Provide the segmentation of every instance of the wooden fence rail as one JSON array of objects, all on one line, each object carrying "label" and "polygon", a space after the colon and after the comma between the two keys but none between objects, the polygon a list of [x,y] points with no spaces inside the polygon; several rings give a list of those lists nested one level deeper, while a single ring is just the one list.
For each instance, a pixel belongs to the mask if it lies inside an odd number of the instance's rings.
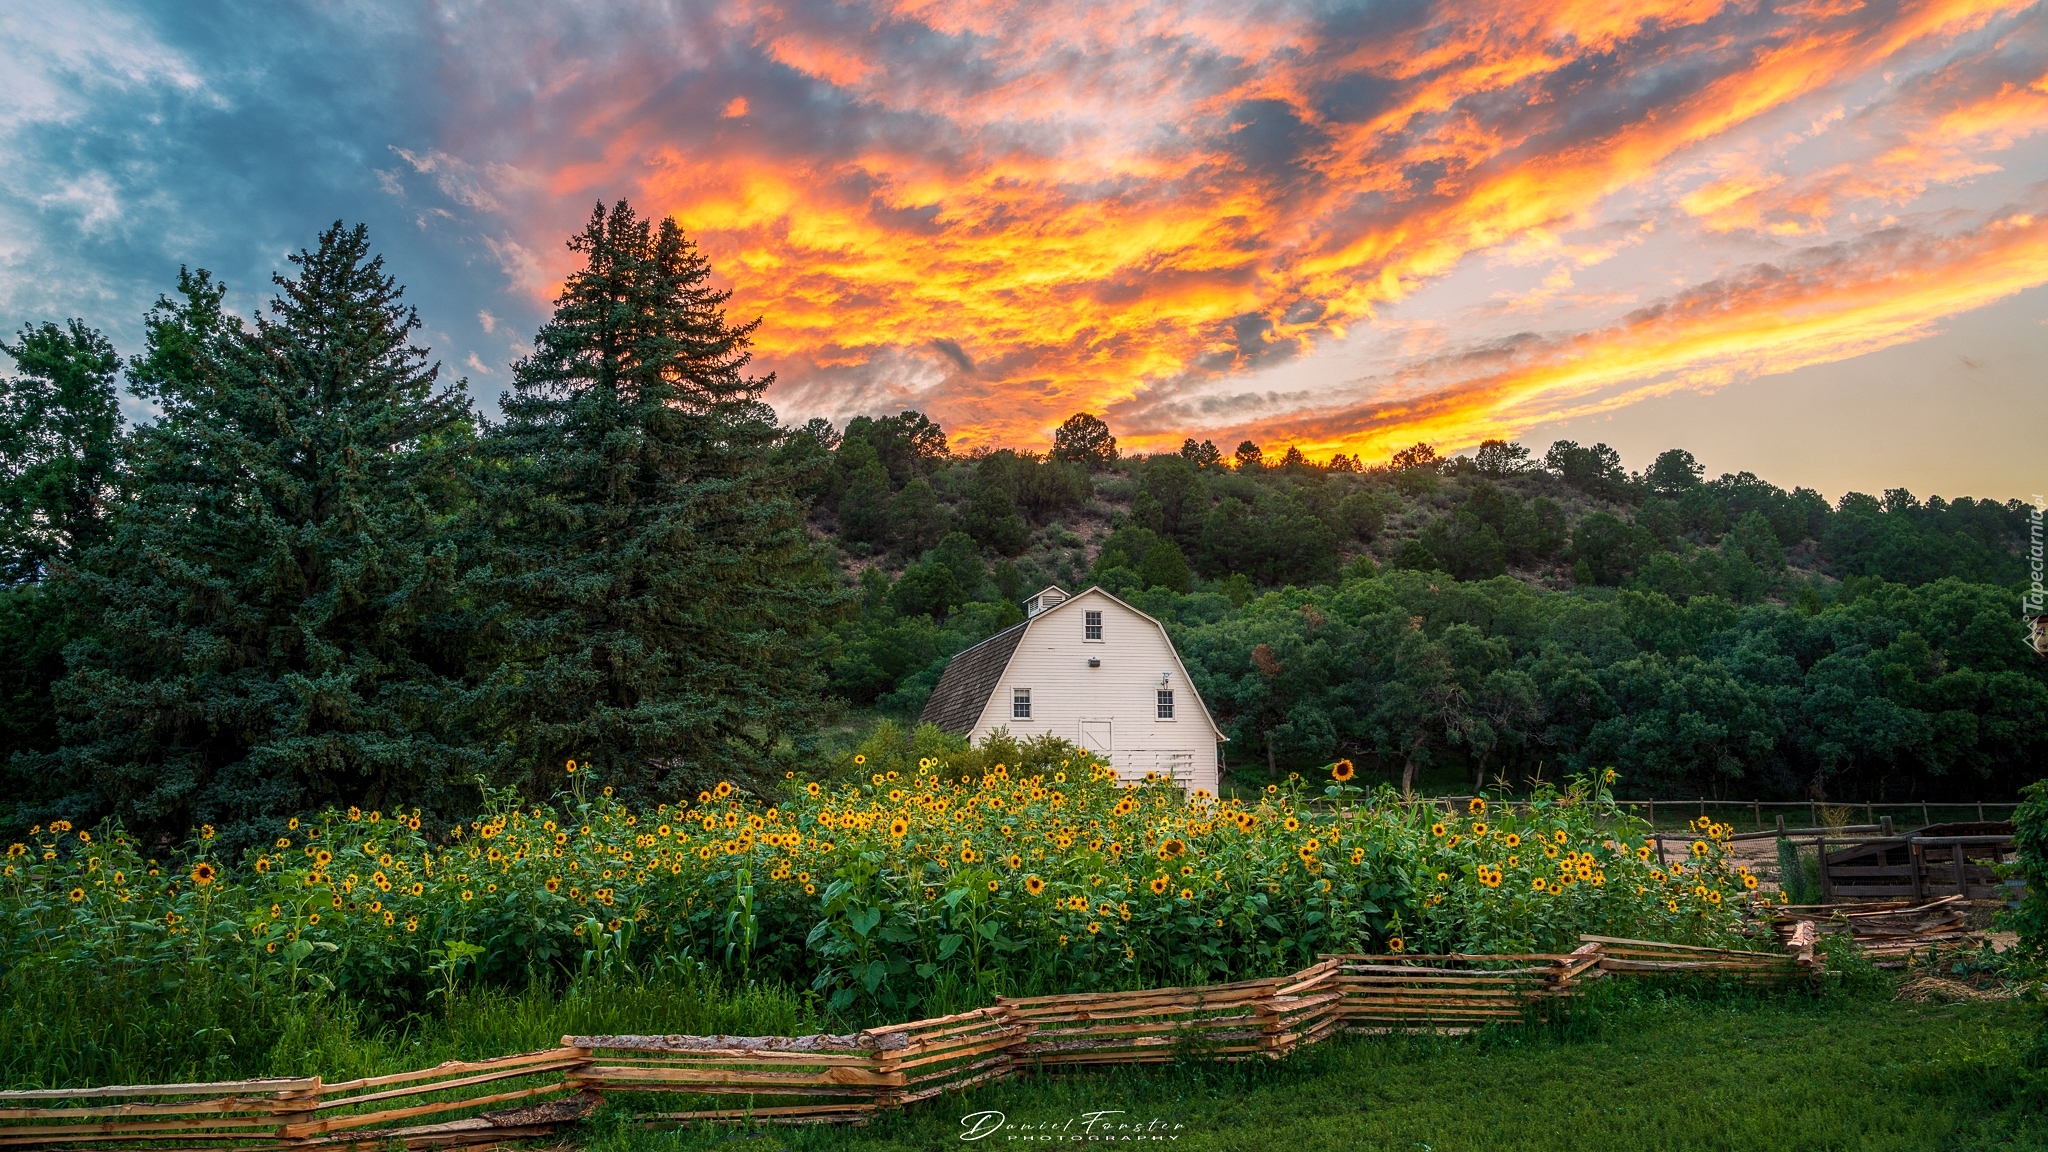
[{"label": "wooden fence rail", "polygon": [[[1805,810],[1811,824],[1820,827],[1822,809],[1864,813],[1868,825],[1876,826],[1882,812],[1919,813],[1923,824],[1934,824],[1936,812],[1945,813],[1949,819],[1972,819],[1979,822],[1995,819],[2018,808],[2018,802],[1961,801],[1951,802],[1917,801],[1847,801],[1836,805],[1823,801],[1772,801],[1733,799],[1670,799],[1616,800],[1617,807],[1633,809],[1655,826],[1660,806],[1669,818],[1673,813],[1694,816],[1722,815],[1747,810],[1757,830],[1766,830],[1765,809]],[[1412,802],[1462,812],[1471,795],[1420,797]],[[1527,810],[1529,801],[1486,797],[1488,804]]]},{"label": "wooden fence rail", "polygon": [[1467,1031],[1492,1023],[1543,1017],[1548,1006],[1609,974],[1716,973],[1775,982],[1818,972],[1812,923],[1804,923],[1777,952],[1748,952],[1589,936],[1571,953],[1511,955],[1328,955],[1293,975],[1207,986],[1012,998],[970,1012],[841,1035],[766,1037],[653,1035],[565,1036],[559,1048],[336,1083],[309,1078],[0,1092],[0,1149],[164,1149],[251,1152],[293,1148],[420,1149],[475,1146],[540,1136],[585,1117],[608,1096],[649,1124],[750,1120],[786,1123],[864,1123],[872,1114],[1004,1077],[1041,1070],[1196,1059],[1276,1059],[1340,1032]]}]

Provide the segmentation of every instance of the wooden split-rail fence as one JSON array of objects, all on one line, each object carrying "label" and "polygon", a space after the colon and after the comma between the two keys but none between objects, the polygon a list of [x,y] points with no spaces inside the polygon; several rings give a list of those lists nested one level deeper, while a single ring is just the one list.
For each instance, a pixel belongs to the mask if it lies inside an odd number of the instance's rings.
[{"label": "wooden split-rail fence", "polygon": [[1590,980],[1609,974],[1697,973],[1770,981],[1796,980],[1819,973],[1813,924],[1795,929],[1779,952],[1752,952],[1589,936],[1571,953],[1510,955],[1331,955],[1293,975],[1206,986],[1013,998],[970,1012],[841,1035],[786,1037],[684,1036],[565,1036],[557,1049],[335,1083],[309,1078],[0,1092],[0,1149],[164,1149],[251,1152],[300,1148],[381,1150],[470,1147],[541,1136],[586,1117],[606,1098],[618,1099],[649,1125],[734,1121],[800,1123],[865,1122],[872,1114],[1020,1073],[1195,1059],[1276,1059],[1340,1032],[1466,1032],[1484,1025],[1545,1018],[1550,1003],[1575,995]]}]

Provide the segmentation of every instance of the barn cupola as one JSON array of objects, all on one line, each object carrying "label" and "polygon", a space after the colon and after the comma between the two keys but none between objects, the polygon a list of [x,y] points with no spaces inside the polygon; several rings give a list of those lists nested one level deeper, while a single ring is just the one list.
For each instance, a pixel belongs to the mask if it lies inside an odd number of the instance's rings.
[{"label": "barn cupola", "polygon": [[1049,586],[1023,601],[1023,609],[1027,619],[1056,606],[1068,599],[1068,594],[1056,586]]}]

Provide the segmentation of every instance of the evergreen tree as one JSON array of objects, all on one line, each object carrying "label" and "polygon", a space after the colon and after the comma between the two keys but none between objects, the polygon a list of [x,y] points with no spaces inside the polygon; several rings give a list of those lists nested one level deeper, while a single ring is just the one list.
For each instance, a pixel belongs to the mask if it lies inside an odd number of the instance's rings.
[{"label": "evergreen tree", "polygon": [[508,605],[499,630],[508,655],[494,678],[523,767],[558,774],[567,759],[590,762],[604,778],[642,795],[714,779],[758,762],[783,735],[807,728],[816,716],[821,680],[813,664],[812,634],[839,600],[805,531],[795,491],[803,481],[774,450],[777,428],[760,396],[772,379],[745,376],[754,324],[728,323],[706,259],[670,219],[652,226],[622,201],[608,211],[601,204],[569,246],[583,257],[501,403],[505,421],[488,440],[495,478],[486,493],[491,562],[479,580],[479,595]]},{"label": "evergreen tree", "polygon": [[1348,534],[1360,540],[1371,541],[1384,527],[1384,513],[1376,497],[1368,492],[1357,492],[1344,497],[1338,506],[1338,518]]},{"label": "evergreen tree", "polygon": [[888,504],[888,532],[890,540],[898,550],[909,556],[917,556],[936,545],[952,528],[952,516],[939,502],[930,482],[920,477],[909,482]]},{"label": "evergreen tree", "polygon": [[[114,384],[121,362],[104,336],[73,319],[63,327],[50,323],[22,329],[14,345],[0,344],[0,350],[15,360],[19,376],[0,380],[0,771],[5,771],[21,751],[30,770],[11,779],[6,793],[19,805],[47,793],[43,774],[33,769],[34,755],[54,749],[58,738],[50,686],[63,675],[62,649],[82,630],[84,621],[68,607],[59,589],[43,585],[53,566],[64,566],[99,537],[116,478],[120,425]],[[23,811],[19,824],[47,818],[43,813]]]},{"label": "evergreen tree", "polygon": [[1198,543],[1208,502],[1196,465],[1181,456],[1158,455],[1148,459],[1140,471],[1141,489],[1133,504],[1133,519],[1141,525],[1174,539],[1187,550]]},{"label": "evergreen tree", "polygon": [[1117,442],[1105,421],[1090,413],[1078,413],[1071,416],[1055,431],[1054,444],[1049,456],[1053,460],[1082,464],[1093,470],[1106,468],[1118,460]]},{"label": "evergreen tree", "polygon": [[991,482],[977,482],[964,523],[965,529],[978,543],[999,555],[1014,556],[1024,552],[1029,540],[1029,531],[1017,509],[1014,497],[1007,487]]},{"label": "evergreen tree", "polygon": [[1190,582],[1190,571],[1184,555],[1176,543],[1171,540],[1161,540],[1145,551],[1137,571],[1145,587],[1162,587],[1177,593],[1187,593]]},{"label": "evergreen tree", "polygon": [[888,473],[879,461],[871,459],[852,474],[850,482],[838,504],[839,520],[843,535],[849,540],[873,545],[885,543],[888,538],[890,497]]},{"label": "evergreen tree", "polygon": [[161,300],[146,322],[147,353],[130,372],[134,389],[162,412],[132,437],[132,494],[110,517],[106,541],[80,557],[76,592],[98,617],[94,634],[71,648],[71,673],[57,693],[67,713],[62,779],[98,811],[113,811],[134,827],[180,833],[193,822],[214,822],[246,841],[289,813],[325,803],[448,804],[447,789],[489,767],[464,728],[470,699],[461,681],[468,628],[454,615],[457,560],[447,533],[473,428],[462,386],[438,387],[438,369],[410,339],[420,321],[369,249],[364,228],[335,225],[320,236],[318,250],[295,255],[296,277],[278,276],[271,311],[246,328],[220,309],[223,289],[204,272],[180,275],[181,301]]},{"label": "evergreen tree", "polygon": [[23,328],[12,346],[0,341],[0,351],[15,359],[20,376],[0,381],[0,585],[38,580],[52,561],[66,559],[95,538],[114,478],[120,422],[114,382],[122,362],[103,336],[74,318],[63,329],[52,323]]}]

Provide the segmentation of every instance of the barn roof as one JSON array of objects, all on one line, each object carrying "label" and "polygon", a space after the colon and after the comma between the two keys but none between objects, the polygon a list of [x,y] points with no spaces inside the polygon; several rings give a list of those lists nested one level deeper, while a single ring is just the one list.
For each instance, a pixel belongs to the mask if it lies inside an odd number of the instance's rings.
[{"label": "barn roof", "polygon": [[971,733],[991,694],[998,684],[1027,627],[1027,622],[1014,625],[959,653],[947,664],[920,717],[920,722],[933,724],[948,734],[965,736]]}]

